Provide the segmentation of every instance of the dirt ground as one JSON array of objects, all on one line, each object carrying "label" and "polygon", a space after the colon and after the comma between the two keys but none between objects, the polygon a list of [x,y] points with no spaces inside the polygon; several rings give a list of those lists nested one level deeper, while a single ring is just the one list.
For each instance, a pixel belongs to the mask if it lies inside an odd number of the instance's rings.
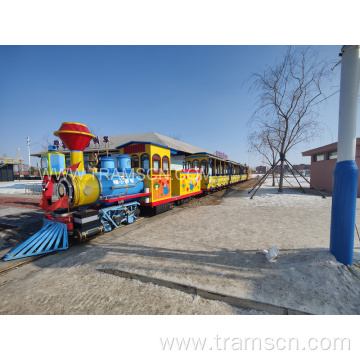
[{"label": "dirt ground", "polygon": [[248,181],[235,185],[230,188],[225,189],[208,194],[180,206],[186,208],[191,207],[206,206],[217,205],[221,204],[223,200],[227,195],[233,191],[242,191],[247,190],[253,188],[257,184],[258,180],[256,179],[252,179]]},{"label": "dirt ground", "polygon": [[[268,311],[234,306],[228,301],[235,298],[255,304],[266,304],[312,314],[359,314],[360,304],[360,282],[355,270],[338,263],[329,252],[329,226],[331,206],[331,198],[323,199],[319,196],[286,189],[285,194],[278,194],[271,188],[261,189],[252,201],[246,191],[235,187],[199,200],[190,202],[158,216],[144,219],[99,237],[89,242],[78,245],[10,272],[0,277],[0,314],[266,314]],[[183,288],[196,288],[208,294],[223,294],[223,301],[213,300],[197,294],[191,294],[169,286],[158,285],[160,280],[170,284],[182,284]],[[280,248],[280,255],[270,263],[261,251],[274,246]],[[117,272],[136,275],[151,280],[145,281],[112,275]],[[357,255],[360,247],[356,244],[355,249]]]}]

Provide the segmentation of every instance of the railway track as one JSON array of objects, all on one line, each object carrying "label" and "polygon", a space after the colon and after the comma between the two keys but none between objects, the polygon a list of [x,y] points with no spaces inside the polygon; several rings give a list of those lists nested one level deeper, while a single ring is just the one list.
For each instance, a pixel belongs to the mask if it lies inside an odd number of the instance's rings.
[{"label": "railway track", "polygon": [[43,255],[38,255],[27,259],[19,263],[17,263],[6,268],[0,270],[0,275],[3,275],[11,271],[28,264],[33,262],[38,259],[45,257],[53,254],[41,254]]}]

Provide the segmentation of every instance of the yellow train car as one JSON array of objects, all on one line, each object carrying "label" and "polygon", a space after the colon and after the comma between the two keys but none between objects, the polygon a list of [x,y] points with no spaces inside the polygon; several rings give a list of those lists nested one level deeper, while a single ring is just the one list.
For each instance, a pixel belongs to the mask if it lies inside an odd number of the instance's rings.
[{"label": "yellow train car", "polygon": [[183,199],[198,195],[205,191],[210,191],[220,189],[247,179],[249,175],[247,167],[233,161],[223,159],[208,153],[195,153],[184,158],[184,168],[180,170],[171,170],[171,157],[172,149],[162,145],[149,142],[134,142],[136,141],[122,145],[119,149],[120,154],[126,154],[130,156],[131,160],[131,167],[133,171],[143,175],[145,188],[148,188],[148,197],[143,197],[141,205],[145,207],[157,208],[156,213],[168,210],[170,204]]},{"label": "yellow train car", "polygon": [[208,153],[196,153],[189,156],[185,157],[185,169],[188,170],[192,169],[200,171],[201,177],[201,191],[209,191],[221,188],[230,185],[231,162]]},{"label": "yellow train car", "polygon": [[201,174],[200,170],[192,170],[194,169],[188,170],[185,169],[181,170],[171,170],[172,184],[172,196],[175,197],[181,198],[189,196],[189,195],[194,196],[198,194],[202,193],[200,186],[201,186]]},{"label": "yellow train car", "polygon": [[230,164],[230,185],[235,184],[241,181],[240,178],[240,164],[237,163],[233,161],[231,161]]},{"label": "yellow train car", "polygon": [[246,166],[230,160],[225,160],[209,153],[196,153],[185,157],[185,169],[199,170],[201,175],[201,180],[200,187],[202,191],[209,191],[218,189],[244,181],[251,178],[251,169]]},{"label": "yellow train car", "polygon": [[119,149],[120,154],[125,154],[130,156],[132,170],[142,175],[144,179],[144,187],[149,189],[149,196],[142,198],[141,206],[151,208],[155,208],[155,213],[160,213],[168,210],[171,204],[183,199],[191,197],[202,193],[201,186],[201,171],[191,169],[171,170],[171,154],[174,150],[162,145],[149,142],[134,142],[136,141],[122,145]]},{"label": "yellow train car", "polygon": [[149,206],[154,206],[171,201],[171,176],[170,149],[166,147],[157,144],[141,142],[130,142],[119,148],[120,154],[126,154],[130,156],[131,160],[131,167],[133,171],[143,175],[145,188],[149,188],[149,196],[143,199],[143,203],[140,205]]}]

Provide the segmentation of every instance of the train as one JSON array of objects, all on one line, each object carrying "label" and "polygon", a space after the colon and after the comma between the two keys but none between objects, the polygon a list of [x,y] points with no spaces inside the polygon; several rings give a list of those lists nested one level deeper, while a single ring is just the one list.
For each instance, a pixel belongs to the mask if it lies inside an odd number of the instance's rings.
[{"label": "train", "polygon": [[87,168],[84,167],[83,151],[95,136],[91,134],[86,125],[72,122],[64,122],[53,135],[58,136],[70,151],[70,166],[66,167],[65,155],[57,151],[56,145],[50,145],[47,152],[41,156],[40,164],[43,177],[43,188],[40,206],[45,210],[44,227],[25,242],[6,254],[3,260],[10,260],[64,250],[74,243],[82,242],[136,221],[140,214],[160,214],[195,197],[204,195],[250,179],[252,175],[251,168],[245,165],[204,152],[195,153],[184,157],[182,169],[177,170],[171,169],[171,154],[175,153],[174,149],[163,145],[150,142],[132,141],[117,147],[119,153],[115,160],[112,156],[104,156],[98,159],[95,154],[89,159]]}]

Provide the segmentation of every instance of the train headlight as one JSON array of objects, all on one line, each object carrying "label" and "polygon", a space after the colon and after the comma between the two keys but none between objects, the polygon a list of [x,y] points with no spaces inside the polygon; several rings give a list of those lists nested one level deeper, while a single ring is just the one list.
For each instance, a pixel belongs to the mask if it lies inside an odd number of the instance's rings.
[{"label": "train headlight", "polygon": [[57,195],[59,199],[66,195],[67,193],[69,200],[69,202],[72,202],[74,193],[74,189],[72,183],[72,181],[68,178],[62,178],[57,185]]},{"label": "train headlight", "polygon": [[48,166],[49,164],[48,160],[44,155],[41,159],[41,169],[44,171],[48,170]]}]

